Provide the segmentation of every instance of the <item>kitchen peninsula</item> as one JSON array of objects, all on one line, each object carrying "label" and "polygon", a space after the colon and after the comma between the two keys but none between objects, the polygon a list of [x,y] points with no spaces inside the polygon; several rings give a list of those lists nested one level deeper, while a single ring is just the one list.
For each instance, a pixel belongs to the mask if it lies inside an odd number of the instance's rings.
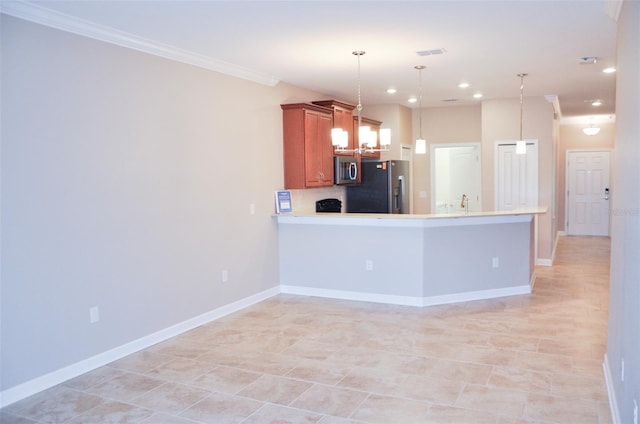
[{"label": "kitchen peninsula", "polygon": [[535,229],[536,215],[546,213],[547,207],[523,210],[471,213],[467,215],[335,214],[278,215],[281,292],[285,293],[416,306],[426,306],[531,293],[535,277]]}]

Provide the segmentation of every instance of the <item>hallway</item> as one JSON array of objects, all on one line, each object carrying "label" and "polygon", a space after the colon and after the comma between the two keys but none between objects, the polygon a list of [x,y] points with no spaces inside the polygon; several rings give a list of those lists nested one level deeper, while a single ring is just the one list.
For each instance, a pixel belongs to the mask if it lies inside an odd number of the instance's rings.
[{"label": "hallway", "polygon": [[610,238],[598,237],[560,237],[553,267],[537,267],[533,295],[422,308],[280,295],[122,359],[2,409],[0,421],[4,424],[63,423],[138,423],[143,424],[244,423],[248,424],[285,423],[353,424],[358,423],[480,423],[503,424],[530,423],[611,423],[610,414],[602,368],[607,328]]}]

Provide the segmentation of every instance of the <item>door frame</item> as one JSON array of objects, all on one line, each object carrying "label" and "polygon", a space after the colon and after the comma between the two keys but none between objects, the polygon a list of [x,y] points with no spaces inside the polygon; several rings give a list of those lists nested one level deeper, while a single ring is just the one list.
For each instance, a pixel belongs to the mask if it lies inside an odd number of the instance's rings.
[{"label": "door frame", "polygon": [[430,144],[430,205],[431,213],[436,213],[435,196],[435,150],[438,148],[442,148],[449,147],[447,148],[466,147],[473,147],[477,148],[478,156],[479,176],[478,174],[480,188],[478,204],[479,210],[482,211],[482,201],[483,203],[482,194],[482,142],[466,142],[464,143],[446,143]]},{"label": "door frame", "polygon": [[[566,235],[571,235],[568,228],[569,214],[569,198],[568,194],[569,188],[569,159],[570,153],[585,152],[609,152],[609,185],[610,193],[612,193],[612,179],[611,164],[613,149],[609,148],[594,148],[590,149],[567,149],[565,152],[565,193],[563,194],[565,199],[564,212],[564,226]],[[608,215],[608,236],[611,236],[611,212]]]}]

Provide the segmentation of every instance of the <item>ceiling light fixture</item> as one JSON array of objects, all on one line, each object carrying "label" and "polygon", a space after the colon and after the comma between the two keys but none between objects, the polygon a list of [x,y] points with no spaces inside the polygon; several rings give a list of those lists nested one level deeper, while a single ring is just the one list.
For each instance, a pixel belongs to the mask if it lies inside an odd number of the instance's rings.
[{"label": "ceiling light fixture", "polygon": [[463,82],[458,85],[459,88],[464,89],[470,87],[470,84],[466,82]]},{"label": "ceiling light fixture", "polygon": [[483,94],[481,93],[475,93],[473,96],[473,98],[478,99],[482,98],[483,96]]},{"label": "ceiling light fixture", "polygon": [[595,107],[598,107],[602,105],[602,101],[598,99],[597,99],[593,101],[592,101],[591,105]]},{"label": "ceiling light fixture", "polygon": [[395,94],[397,91],[397,89],[393,88],[389,88],[385,91],[389,94]]},{"label": "ceiling light fixture", "polygon": [[524,79],[528,74],[522,73],[517,75],[521,79],[520,90],[520,136],[516,143],[516,154],[526,154],[526,142],[523,137],[523,101]]},{"label": "ceiling light fixture", "polygon": [[346,153],[350,152],[358,154],[365,152],[374,152],[389,151],[389,147],[391,143],[391,134],[389,128],[380,128],[380,149],[376,148],[377,144],[378,134],[368,126],[362,126],[362,115],[361,88],[360,65],[360,58],[367,52],[363,51],[355,51],[351,53],[356,56],[358,61],[358,71],[357,75],[358,87],[357,95],[358,103],[356,107],[357,113],[358,147],[354,149],[345,149],[348,145],[348,133],[340,128],[334,128],[331,132],[332,142],[335,152]]},{"label": "ceiling light fixture", "polygon": [[599,133],[600,132],[600,128],[598,127],[594,127],[593,124],[590,124],[589,127],[586,127],[582,129],[584,133],[585,134],[589,136],[593,136]]},{"label": "ceiling light fixture", "polygon": [[604,71],[601,71],[608,74],[617,72],[615,67],[608,67],[602,70]]},{"label": "ceiling light fixture", "polygon": [[427,67],[423,65],[418,65],[413,68],[418,69],[419,75],[419,137],[416,141],[415,154],[426,154],[426,141],[423,137],[422,132],[422,71]]}]

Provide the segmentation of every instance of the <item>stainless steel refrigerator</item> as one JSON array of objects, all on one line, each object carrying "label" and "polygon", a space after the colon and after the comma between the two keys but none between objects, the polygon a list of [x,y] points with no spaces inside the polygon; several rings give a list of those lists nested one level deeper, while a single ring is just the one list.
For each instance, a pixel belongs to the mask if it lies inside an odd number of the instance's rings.
[{"label": "stainless steel refrigerator", "polygon": [[410,213],[410,184],[409,161],[390,160],[392,161],[362,160],[360,168],[362,181],[360,185],[346,187],[346,211],[352,213],[383,213],[406,214]]}]

